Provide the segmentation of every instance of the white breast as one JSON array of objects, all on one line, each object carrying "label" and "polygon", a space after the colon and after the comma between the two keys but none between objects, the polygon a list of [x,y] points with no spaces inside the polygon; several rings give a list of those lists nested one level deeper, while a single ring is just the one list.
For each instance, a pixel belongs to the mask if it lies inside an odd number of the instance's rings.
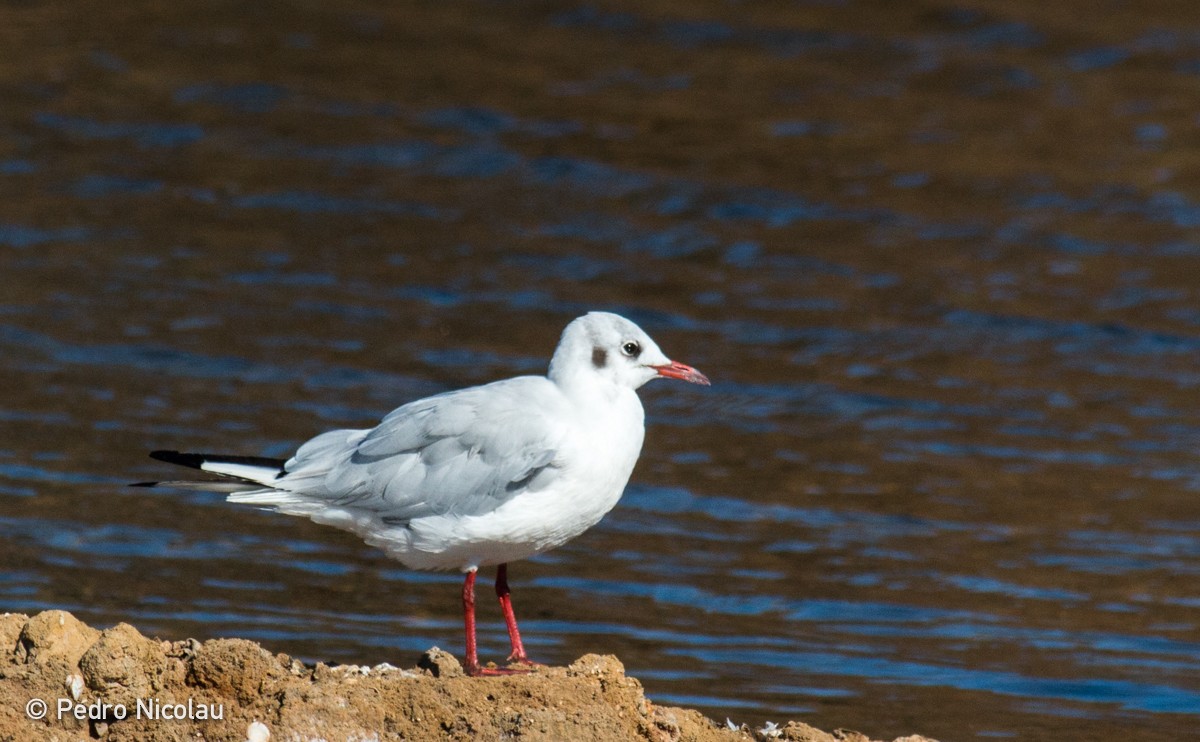
[{"label": "white breast", "polygon": [[411,568],[463,570],[526,558],[564,544],[599,522],[617,503],[629,479],[641,449],[644,436],[644,413],[636,392],[621,389],[623,393],[578,411],[579,424],[563,443],[561,454],[562,476],[544,490],[523,492],[491,512],[473,516],[436,516],[414,519],[404,529],[388,528],[367,536],[367,541],[382,548]]}]

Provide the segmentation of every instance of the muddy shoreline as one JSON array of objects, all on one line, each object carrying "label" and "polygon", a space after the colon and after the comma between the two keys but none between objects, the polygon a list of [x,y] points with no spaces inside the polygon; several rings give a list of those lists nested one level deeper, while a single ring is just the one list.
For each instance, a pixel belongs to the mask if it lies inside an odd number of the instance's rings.
[{"label": "muddy shoreline", "polygon": [[[202,739],[234,742],[276,740],[563,739],[672,741],[801,740],[808,742],[869,742],[865,735],[842,729],[829,734],[795,720],[754,729],[717,723],[694,710],[657,705],[645,697],[640,681],[627,675],[615,656],[585,655],[567,667],[546,667],[527,675],[468,679],[452,654],[433,647],[412,668],[309,665],[245,639],[167,640],[146,637],[124,622],[101,632],[63,611],[46,611],[30,617],[18,614],[0,615],[0,740],[73,740],[82,739],[177,741]],[[902,742],[921,742],[925,737],[910,736]]]}]

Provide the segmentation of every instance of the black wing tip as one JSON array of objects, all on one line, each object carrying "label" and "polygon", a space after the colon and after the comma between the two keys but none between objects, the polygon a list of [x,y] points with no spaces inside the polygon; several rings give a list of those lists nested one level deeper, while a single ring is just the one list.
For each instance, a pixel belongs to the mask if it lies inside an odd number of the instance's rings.
[{"label": "black wing tip", "polygon": [[186,453],[170,450],[156,450],[149,453],[151,458],[162,461],[198,469],[202,467],[206,457],[201,454]]},{"label": "black wing tip", "polygon": [[197,469],[201,469],[206,462],[239,464],[275,468],[282,472],[287,460],[267,457],[194,453],[185,453],[172,450],[156,450],[149,453],[153,459]]},{"label": "black wing tip", "polygon": [[141,482],[131,483],[126,486],[132,487],[154,487],[160,484],[160,482],[149,482]]}]

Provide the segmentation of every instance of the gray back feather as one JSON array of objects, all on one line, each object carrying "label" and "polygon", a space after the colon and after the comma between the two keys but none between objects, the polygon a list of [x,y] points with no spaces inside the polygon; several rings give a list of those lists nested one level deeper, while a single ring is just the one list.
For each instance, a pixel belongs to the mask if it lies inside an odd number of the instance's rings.
[{"label": "gray back feather", "polygon": [[391,523],[400,524],[417,517],[433,515],[476,516],[493,510],[522,492],[543,489],[560,475],[554,459],[564,430],[562,420],[568,404],[553,383],[543,377],[519,377],[416,401],[391,412],[374,430],[336,430],[318,436],[305,444],[285,466],[287,474],[272,485],[309,501],[368,511]]}]

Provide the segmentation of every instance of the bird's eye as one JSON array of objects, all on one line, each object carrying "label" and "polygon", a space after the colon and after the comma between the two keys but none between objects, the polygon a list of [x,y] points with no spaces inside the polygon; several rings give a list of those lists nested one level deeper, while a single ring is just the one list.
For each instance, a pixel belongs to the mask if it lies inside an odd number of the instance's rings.
[{"label": "bird's eye", "polygon": [[629,341],[622,345],[621,349],[623,354],[630,357],[637,357],[641,351],[641,347],[637,342]]}]

